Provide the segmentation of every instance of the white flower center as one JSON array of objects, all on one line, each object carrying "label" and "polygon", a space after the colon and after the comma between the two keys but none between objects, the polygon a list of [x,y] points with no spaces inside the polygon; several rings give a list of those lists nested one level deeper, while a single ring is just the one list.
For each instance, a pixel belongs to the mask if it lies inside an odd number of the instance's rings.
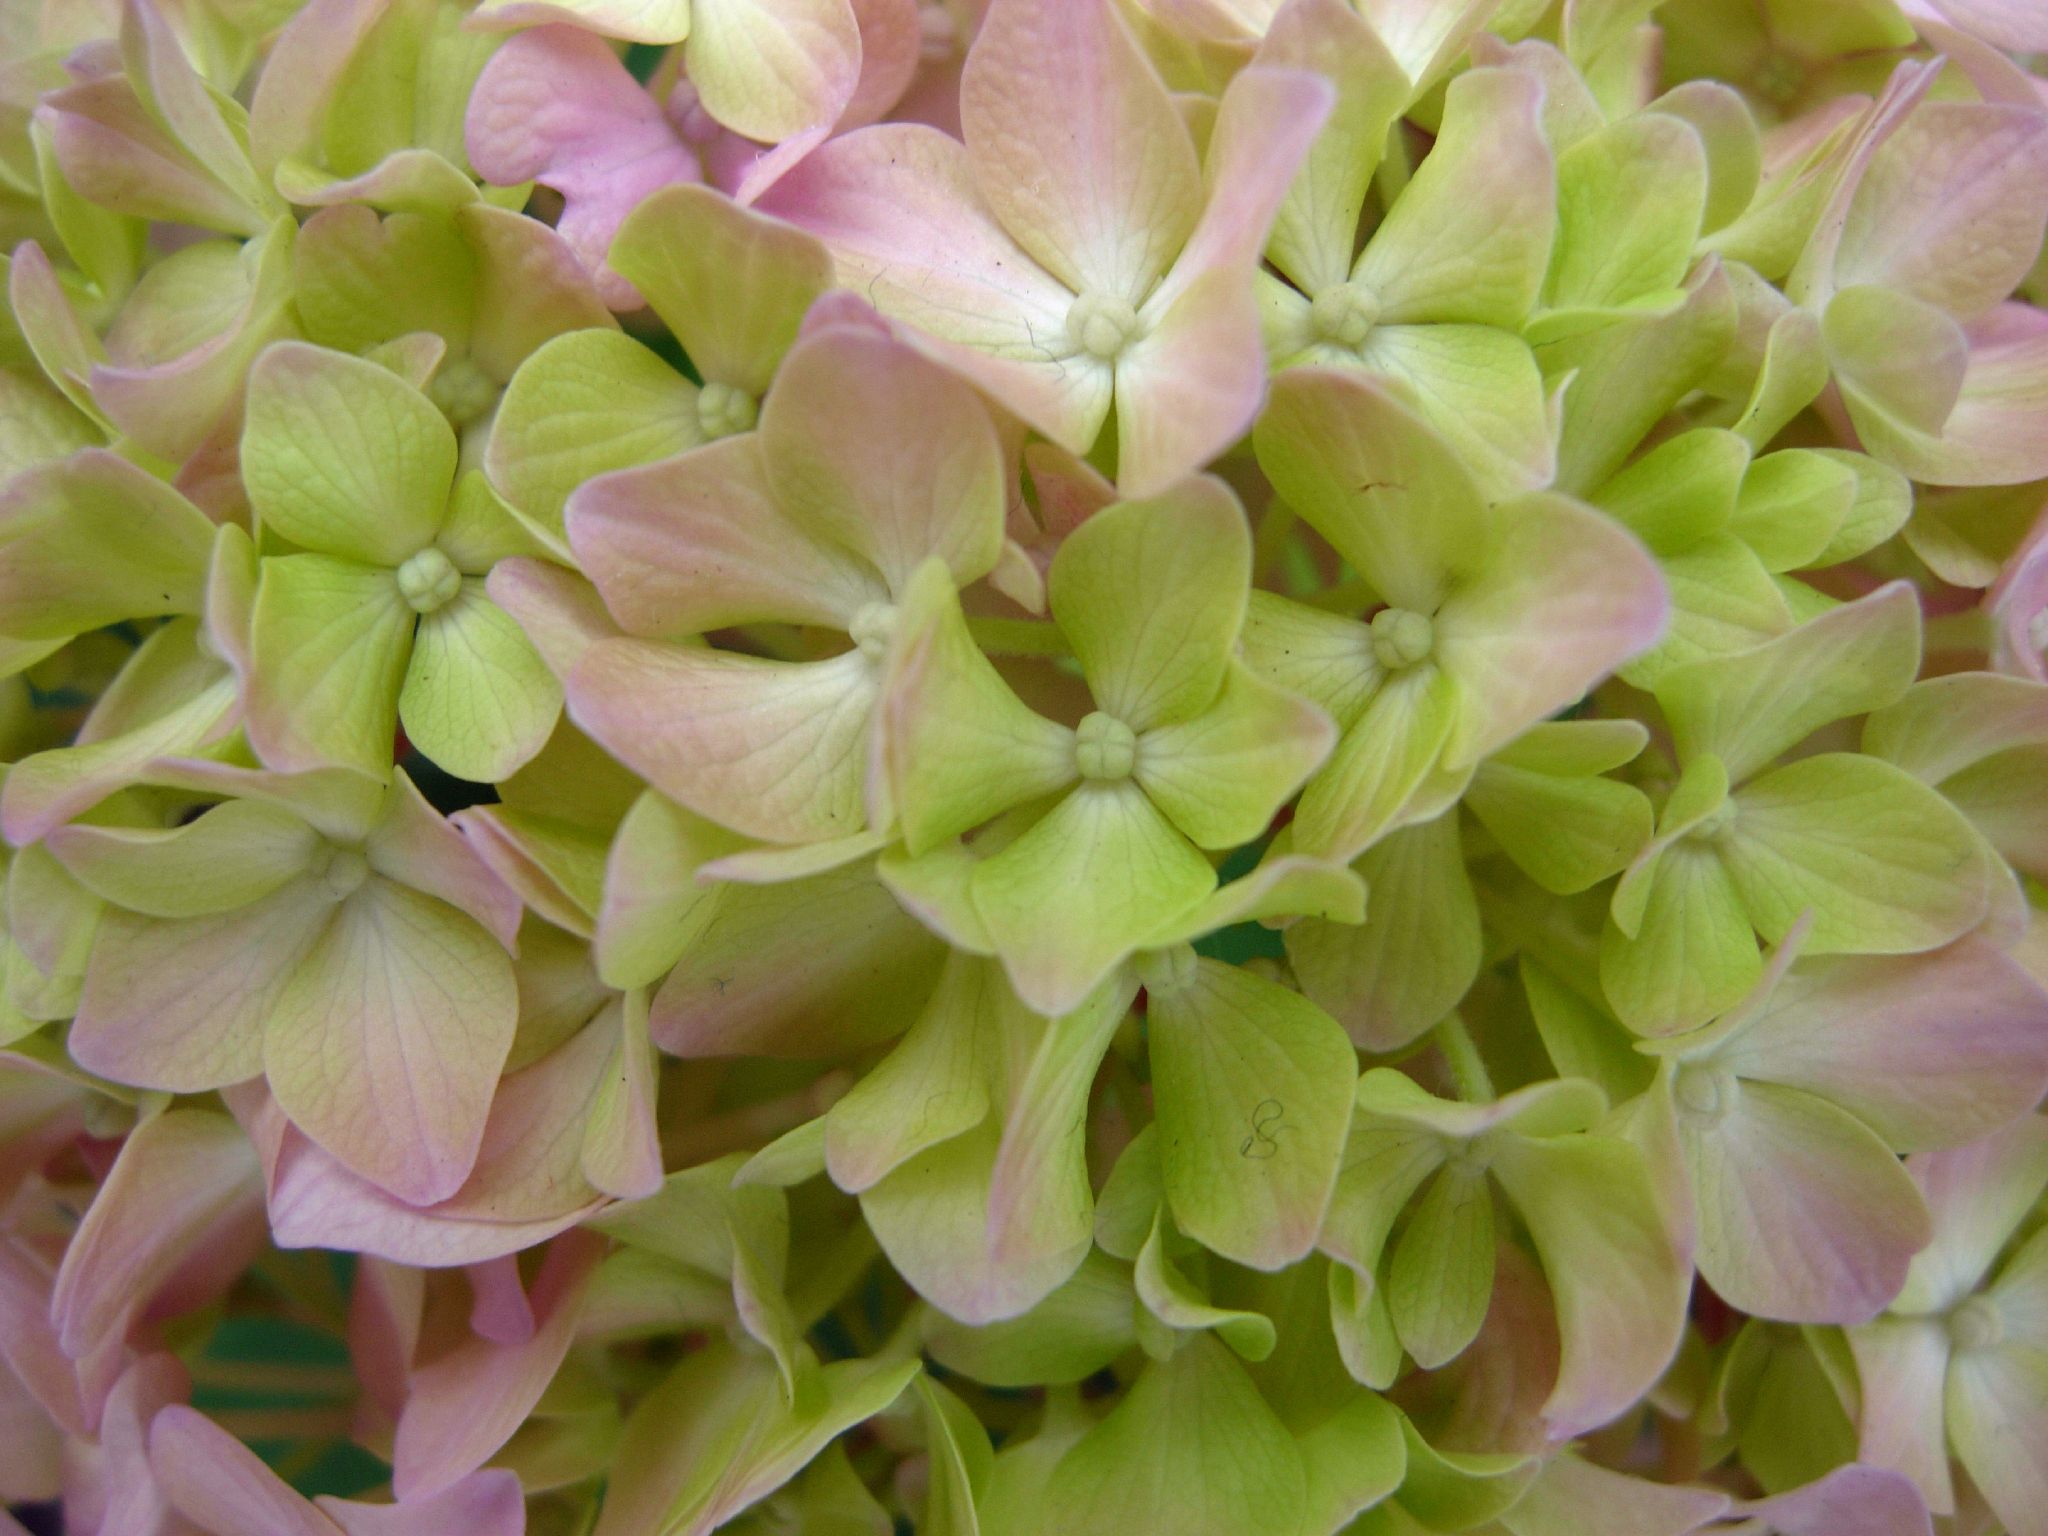
[{"label": "white flower center", "polygon": [[1140,329],[1140,320],[1132,306],[1120,299],[1095,293],[1084,293],[1073,302],[1066,317],[1066,329],[1074,345],[1092,357],[1105,362],[1115,360],[1136,338]]},{"label": "white flower center", "polygon": [[849,623],[848,633],[861,653],[872,661],[879,661],[886,652],[894,636],[898,621],[898,611],[893,605],[883,602],[870,602],[856,612]]},{"label": "white flower center", "polygon": [[1076,765],[1083,778],[1091,780],[1119,780],[1130,776],[1136,761],[1136,735],[1129,726],[1113,716],[1097,711],[1088,715],[1080,722],[1076,732]]},{"label": "white flower center", "polygon": [[460,428],[478,420],[490,411],[499,396],[499,387],[475,362],[466,357],[450,360],[438,369],[428,385],[426,393],[453,426]]},{"label": "white flower center", "polygon": [[738,434],[749,430],[755,425],[758,414],[758,405],[747,393],[723,382],[712,381],[704,384],[697,397],[697,411],[700,427],[707,441]]},{"label": "white flower center", "polygon": [[1739,1090],[1733,1074],[1724,1069],[1704,1065],[1684,1067],[1678,1074],[1674,1084],[1674,1096],[1680,1112],[1689,1119],[1710,1125],[1719,1122],[1733,1109]]},{"label": "white flower center", "polygon": [[1375,291],[1362,283],[1349,281],[1324,288],[1311,300],[1310,327],[1317,339],[1340,347],[1357,348],[1364,343],[1379,318],[1380,304]]},{"label": "white flower center", "polygon": [[1403,670],[1429,658],[1434,648],[1434,625],[1428,616],[1411,610],[1388,608],[1374,615],[1370,623],[1373,652],[1380,665],[1388,671]]},{"label": "white flower center", "polygon": [[1989,1296],[1975,1296],[1963,1302],[1950,1313],[1947,1322],[1951,1340],[1959,1352],[1990,1348],[2003,1340],[2004,1322],[1994,1301]]},{"label": "white flower center", "polygon": [[406,560],[398,569],[397,581],[401,594],[412,609],[422,615],[432,613],[452,601],[460,589],[461,575],[446,554],[438,548],[429,546]]},{"label": "white flower center", "polygon": [[369,876],[370,870],[366,857],[356,849],[336,846],[329,848],[325,864],[320,868],[316,877],[335,901],[344,900],[361,887]]}]

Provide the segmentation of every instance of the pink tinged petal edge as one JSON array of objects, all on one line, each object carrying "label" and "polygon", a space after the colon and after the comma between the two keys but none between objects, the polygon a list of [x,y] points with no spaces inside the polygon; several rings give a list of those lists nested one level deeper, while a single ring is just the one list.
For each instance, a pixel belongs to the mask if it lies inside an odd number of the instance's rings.
[{"label": "pink tinged petal edge", "polygon": [[530,1340],[509,1346],[474,1337],[415,1372],[393,1451],[394,1489],[402,1502],[439,1494],[482,1466],[517,1430],[552,1379],[573,1340],[585,1290],[605,1247],[604,1240],[588,1232],[572,1232],[554,1242],[533,1285],[532,1302],[539,1324]]}]

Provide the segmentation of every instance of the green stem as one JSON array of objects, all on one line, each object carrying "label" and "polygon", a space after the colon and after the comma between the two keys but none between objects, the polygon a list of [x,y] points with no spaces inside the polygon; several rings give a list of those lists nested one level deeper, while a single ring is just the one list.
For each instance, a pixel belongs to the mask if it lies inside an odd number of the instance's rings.
[{"label": "green stem", "polygon": [[1496,1098],[1490,1077],[1476,1045],[1461,1016],[1453,1012],[1436,1028],[1436,1042],[1446,1061],[1461,1099],[1471,1103],[1490,1103]]}]

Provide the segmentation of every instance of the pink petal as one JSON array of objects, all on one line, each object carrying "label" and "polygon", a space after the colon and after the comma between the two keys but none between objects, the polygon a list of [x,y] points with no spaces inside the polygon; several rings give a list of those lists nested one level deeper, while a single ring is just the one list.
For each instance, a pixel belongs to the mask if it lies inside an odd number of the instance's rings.
[{"label": "pink petal", "polygon": [[566,1357],[580,1316],[583,1294],[606,1245],[593,1234],[577,1231],[555,1241],[535,1281],[531,1299],[540,1324],[529,1341],[507,1346],[472,1337],[416,1372],[393,1448],[394,1490],[404,1503],[448,1490],[484,1464],[522,1424]]},{"label": "pink petal", "polygon": [[632,287],[605,267],[605,257],[620,222],[646,195],[667,184],[704,179],[699,154],[628,72],[604,39],[575,27],[549,24],[516,34],[495,52],[477,79],[465,124],[466,151],[479,176],[499,186],[535,180],[561,193],[565,204],[557,229],[595,278],[607,303],[622,310],[638,305]]},{"label": "pink petal", "polygon": [[[944,560],[962,587],[989,572],[999,552],[1005,500],[1003,457],[993,423],[972,389],[901,341],[873,331],[842,326],[804,339],[786,358],[760,417],[761,458],[780,503],[790,515],[854,552],[900,597],[917,568],[933,556]],[[788,543],[777,548],[777,561],[787,561]]]},{"label": "pink petal", "polygon": [[157,1480],[176,1509],[213,1536],[339,1536],[337,1527],[286,1485],[251,1450],[195,1409],[174,1403],[157,1414],[149,1434],[150,1461]]},{"label": "pink petal", "polygon": [[489,1469],[475,1473],[437,1494],[392,1505],[373,1505],[323,1495],[315,1503],[348,1536],[522,1536],[526,1528],[526,1502],[517,1474],[505,1469]]},{"label": "pink petal", "polygon": [[186,1258],[195,1243],[216,1232],[224,1218],[261,1198],[260,1164],[239,1127],[227,1116],[201,1110],[172,1110],[145,1122],[132,1132],[67,1249],[52,1292],[51,1319],[66,1354],[78,1359],[125,1330],[127,1324],[148,1302],[155,1287]]},{"label": "pink petal", "polygon": [[1817,1481],[1776,1497],[1736,1507],[1732,1512],[1763,1521],[1767,1528],[1784,1536],[1926,1536],[1932,1536],[1932,1525],[1926,1506],[1910,1482],[1898,1474],[1858,1464],[1838,1468]]},{"label": "pink petal", "polygon": [[519,1344],[531,1339],[535,1330],[535,1319],[520,1279],[516,1257],[509,1255],[468,1265],[466,1271],[472,1291],[471,1330],[482,1339],[501,1344]]},{"label": "pink petal", "polygon": [[2020,964],[1979,940],[1969,939],[1927,954],[1816,961],[1792,969],[1760,1013],[1718,1058],[1738,1075],[1801,1087],[1851,1111],[1901,1152],[1957,1145],[1988,1133],[2033,1109],[2048,1089],[2048,996]]},{"label": "pink petal", "polygon": [[1042,264],[1076,292],[1137,305],[1173,259],[1197,223],[1203,180],[1193,143],[1165,87],[1106,0],[993,0],[969,56],[960,88],[963,126],[977,185],[1003,227]]},{"label": "pink petal", "polygon": [[1039,430],[1076,454],[1092,447],[1110,405],[1110,372],[1079,352],[1066,333],[1066,316],[1075,298],[1006,234],[977,190],[973,170],[960,143],[921,125],[880,124],[831,141],[789,172],[759,205],[820,237],[835,256],[841,283],[864,294],[883,313],[917,328],[911,337]]},{"label": "pink petal", "polygon": [[844,631],[863,606],[885,598],[886,590],[861,560],[786,509],[768,472],[763,436],[744,433],[656,463],[601,475],[572,493],[564,515],[572,548],[615,619],[630,633],[649,638],[681,637],[746,623],[777,622],[826,626]]}]

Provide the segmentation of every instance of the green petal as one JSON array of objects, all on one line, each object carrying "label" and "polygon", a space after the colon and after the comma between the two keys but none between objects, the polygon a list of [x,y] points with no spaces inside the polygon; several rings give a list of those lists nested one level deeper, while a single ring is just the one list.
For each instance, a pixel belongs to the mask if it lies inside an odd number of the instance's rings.
[{"label": "green petal", "polygon": [[269,348],[252,371],[240,461],[251,504],[265,528],[309,550],[394,568],[432,541],[443,519],[456,468],[456,441],[445,417],[419,392],[376,363],[293,342]]},{"label": "green petal", "polygon": [[1809,908],[1815,917],[1804,948],[1810,954],[1913,952],[1937,947],[1977,925],[1989,899],[1988,872],[1968,823],[1943,797],[1888,763],[1855,754],[1833,753],[1804,759],[1766,774],[1738,792],[1736,817],[1722,845],[1722,858],[1757,928],[1774,943],[1780,941]]},{"label": "green petal", "polygon": [[1166,1195],[1179,1230],[1227,1258],[1263,1270],[1277,1269],[1303,1257],[1313,1247],[1335,1181],[1350,1117],[1356,1057],[1340,1026],[1307,999],[1237,967],[1201,958],[1186,981],[1161,979],[1149,992],[1149,1041]]},{"label": "green petal", "polygon": [[1306,919],[1285,930],[1288,955],[1306,993],[1341,1022],[1354,1041],[1372,1051],[1394,1051],[1421,1037],[1455,1008],[1475,978],[1483,952],[1479,908],[1464,866],[1455,814],[1391,833],[1354,865],[1373,895],[1363,927]]},{"label": "green petal", "polygon": [[408,739],[439,766],[460,779],[493,784],[506,778],[543,747],[561,711],[562,687],[514,621],[486,596],[480,579],[468,578],[453,601],[420,619],[397,708]]},{"label": "green petal", "polygon": [[1454,1164],[1438,1172],[1413,1210],[1391,1256],[1386,1282],[1389,1311],[1404,1348],[1424,1369],[1434,1369],[1461,1354],[1476,1336],[1488,1309],[1494,1282],[1494,1228],[1491,1190],[1483,1171]]},{"label": "green petal", "polygon": [[1018,698],[970,637],[951,574],[935,559],[920,569],[903,601],[878,713],[878,753],[908,852],[917,856],[1009,809],[1068,785],[1076,777],[1073,731],[1035,713]]},{"label": "green petal", "polygon": [[477,274],[475,261],[450,218],[412,213],[393,213],[380,219],[375,211],[357,203],[322,210],[303,226],[294,248],[294,300],[309,341],[355,354],[408,333],[430,332],[444,338],[457,356],[467,352]]},{"label": "green petal", "polygon": [[1356,354],[1356,361],[1387,384],[1456,451],[1489,499],[1547,485],[1554,472],[1554,405],[1529,343],[1509,332],[1481,325],[1407,325],[1376,327]]},{"label": "green petal", "polygon": [[1253,436],[1259,462],[1283,498],[1338,550],[1386,602],[1425,614],[1434,614],[1456,574],[1477,562],[1488,526],[1480,490],[1460,458],[1409,408],[1382,387],[1346,369],[1295,368],[1279,374]]},{"label": "green petal", "polygon": [[1352,859],[1380,839],[1436,767],[1457,722],[1463,695],[1457,680],[1436,665],[1426,663],[1394,677],[1380,691],[1305,788],[1293,824],[1295,843],[1305,852],[1339,861]]},{"label": "green petal", "polygon": [[1169,1328],[1180,1332],[1212,1330],[1242,1358],[1254,1362],[1267,1359],[1275,1348],[1276,1334],[1272,1320],[1257,1312],[1214,1306],[1166,1255],[1165,1233],[1169,1230],[1164,1210],[1157,1211],[1148,1237],[1136,1261],[1136,1291],[1146,1310]]},{"label": "green petal", "polygon": [[1860,482],[1848,463],[1815,451],[1791,449],[1765,455],[1749,466],[1729,525],[1775,573],[1813,566],[1833,541],[1857,497]]},{"label": "green petal", "polygon": [[90,892],[128,910],[156,917],[187,918],[234,910],[260,900],[307,869],[323,841],[304,820],[283,809],[255,801],[230,801],[208,809],[186,825],[168,829],[81,825],[56,829],[47,840],[51,851]]},{"label": "green petal", "polygon": [[1199,479],[1147,501],[1121,503],[1096,514],[1063,541],[1048,574],[1051,613],[1072,644],[1097,705],[1136,732],[1190,719],[1217,699],[1243,618],[1251,564],[1250,531],[1235,496],[1217,480]]},{"label": "green petal", "polygon": [[554,338],[525,359],[508,384],[493,422],[483,464],[493,486],[557,556],[568,555],[562,508],[576,487],[607,472],[672,457],[703,442],[697,387],[633,338],[611,330],[584,330]]},{"label": "green petal", "polygon": [[1658,683],[1657,698],[1671,724],[1681,761],[1711,753],[1723,761],[1736,784],[1826,723],[1880,708],[1901,696],[1918,670],[1920,650],[1919,604],[1910,586],[1898,581],[1810,621],[1787,634],[1743,652],[1671,669]]},{"label": "green petal", "polygon": [[1121,960],[1165,923],[1195,906],[1215,888],[1215,872],[1133,782],[1089,781],[1070,791],[1051,812],[1014,843],[979,866],[973,875],[972,898],[1020,996],[1038,1011],[1054,1016],[1075,1008]]},{"label": "green petal", "polygon": [[1272,264],[1309,295],[1348,278],[1360,213],[1389,130],[1410,99],[1411,83],[1370,24],[1342,0],[1310,0],[1275,15],[1255,58],[1256,64],[1319,72],[1336,87],[1336,103],[1280,207],[1269,246]]},{"label": "green petal", "polygon": [[1642,1153],[1617,1137],[1583,1136],[1502,1138],[1491,1169],[1531,1232],[1556,1307],[1562,1350],[1558,1378],[1542,1411],[1553,1435],[1563,1437],[1585,1432],[1620,1415],[1654,1386],[1674,1358],[1685,1324],[1691,1277],[1688,1259],[1672,1242]]},{"label": "green petal", "polygon": [[0,632],[22,640],[60,639],[121,620],[201,611],[214,533],[212,523],[177,491],[109,451],[92,449],[28,470],[8,483],[0,497]]},{"label": "green petal", "polygon": [[1227,848],[1257,838],[1334,745],[1335,733],[1327,717],[1313,705],[1264,683],[1240,663],[1232,662],[1215,705],[1190,719],[1150,731],[1141,738],[1133,777],[1162,811],[1201,848]]},{"label": "green petal", "polygon": [[1092,1252],[1072,1276],[1021,1317],[971,1328],[938,1315],[924,1333],[926,1346],[941,1365],[992,1387],[1027,1387],[1080,1382],[1136,1345],[1132,1316],[1136,1300],[1128,1270],[1103,1252]]},{"label": "green petal", "polygon": [[1558,157],[1559,239],[1544,288],[1549,310],[1616,311],[1651,300],[1682,299],[1678,289],[1690,265],[1708,194],[1708,169],[1702,141],[1689,124],[1660,113],[1642,113],[1587,136]]},{"label": "green petal", "polygon": [[1665,1035],[1701,1024],[1737,1004],[1762,974],[1762,961],[1747,905],[1715,849],[1682,842],[1665,850],[1654,868],[1640,922],[1632,938],[1610,920],[1599,943],[1601,988],[1620,1019],[1639,1034]]},{"label": "green petal", "polygon": [[861,1193],[917,1152],[970,1130],[988,1116],[991,1106],[989,1053],[999,1045],[1001,1022],[990,1011],[1015,1004],[998,970],[987,962],[956,955],[949,959],[936,990],[901,1041],[829,1110],[825,1118],[826,1154],[833,1181],[848,1192]]},{"label": "green petal", "polygon": [[1467,323],[1514,328],[1527,315],[1537,297],[1557,227],[1556,180],[1540,123],[1541,85],[1522,71],[1479,68],[1458,77],[1446,93],[1442,134],[1361,255],[1353,276],[1376,294],[1387,323]]},{"label": "green petal", "polygon": [[737,388],[756,400],[765,393],[811,302],[832,284],[832,262],[824,248],[801,230],[752,212],[704,186],[674,186],[660,190],[639,204],[620,226],[606,261],[634,285],[680,342],[703,377]]},{"label": "green petal", "polygon": [[1189,1536],[1299,1536],[1305,1505],[1305,1475],[1299,1450],[1234,1358],[1219,1344],[1197,1333],[1167,1361],[1150,1364],[1120,1404],[1059,1462],[1046,1491],[1046,1526],[1078,1536],[1124,1536],[1133,1531],[1164,1528]]},{"label": "green petal", "polygon": [[412,646],[415,618],[388,570],[311,554],[265,559],[254,611],[248,729],[265,760],[287,769],[336,765],[384,775],[391,765],[398,697]]}]

